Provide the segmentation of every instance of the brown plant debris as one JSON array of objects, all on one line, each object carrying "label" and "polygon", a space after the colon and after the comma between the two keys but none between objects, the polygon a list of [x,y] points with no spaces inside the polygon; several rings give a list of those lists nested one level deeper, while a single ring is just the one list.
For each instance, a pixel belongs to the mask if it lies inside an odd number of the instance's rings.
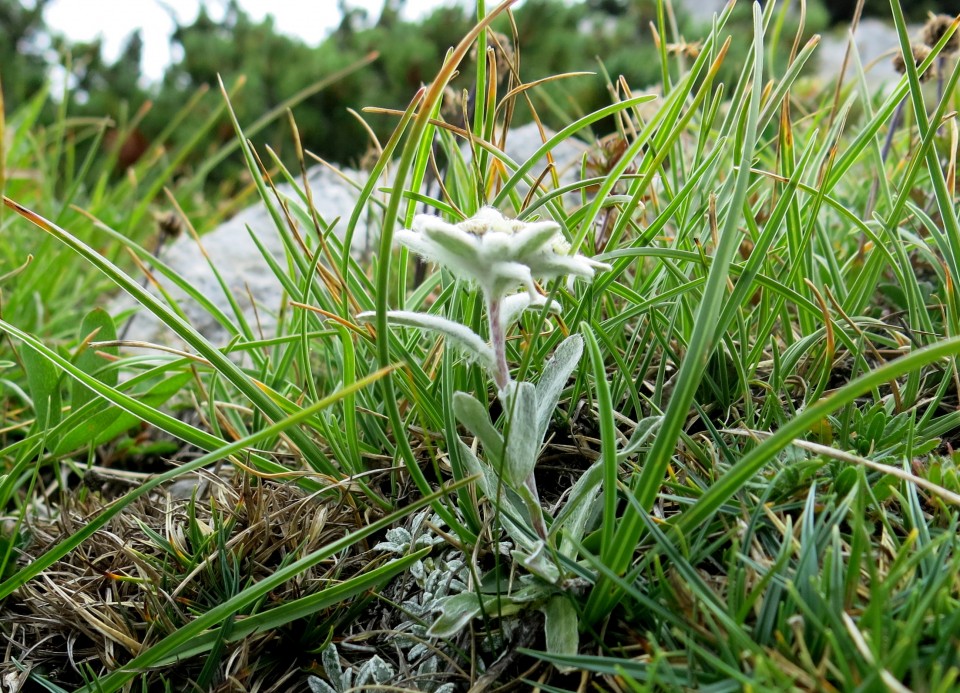
[{"label": "brown plant debris", "polygon": [[[255,582],[356,528],[363,520],[346,503],[338,505],[288,484],[240,476],[230,480],[211,473],[201,475],[206,492],[191,501],[163,492],[133,502],[76,549],[23,586],[0,605],[0,630],[5,641],[0,681],[24,681],[24,669],[39,673],[57,685],[71,687],[116,669],[159,640]],[[204,690],[286,691],[316,657],[311,651],[321,644],[338,609],[334,607],[284,628],[251,635],[223,645],[215,672],[206,674]],[[83,487],[71,494],[50,518],[34,517],[28,521],[29,543],[18,558],[21,566],[34,560],[102,511],[107,502],[99,492]],[[268,595],[262,609],[314,593],[371,565],[370,557],[358,554],[367,548],[362,543],[347,555],[339,555],[302,572]],[[165,681],[175,690],[194,690],[208,657],[193,657],[144,676],[151,689]]]}]

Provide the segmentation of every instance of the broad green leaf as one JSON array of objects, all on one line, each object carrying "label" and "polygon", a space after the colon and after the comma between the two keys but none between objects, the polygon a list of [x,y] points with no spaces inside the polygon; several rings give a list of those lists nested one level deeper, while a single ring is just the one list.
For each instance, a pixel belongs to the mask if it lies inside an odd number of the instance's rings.
[{"label": "broad green leaf", "polygon": [[[32,400],[35,417],[34,430],[48,430],[52,428],[60,421],[62,413],[62,400],[60,390],[60,369],[41,354],[28,346],[19,350],[26,376],[29,393]],[[51,444],[56,441],[47,441]]]},{"label": "broad green leaf", "polygon": [[[177,334],[215,369],[269,419],[277,421],[283,419],[283,412],[261,389],[257,383],[223,352],[216,348],[179,315],[105,257],[72,234],[24,207],[6,199],[6,204],[38,227],[73,250],[92,266],[100,270],[118,286],[134,298]],[[326,456],[309,433],[297,426],[286,432],[293,444],[297,446],[311,467],[337,478],[342,477],[341,473]],[[31,336],[18,337],[36,351],[42,351],[44,347],[36,348]],[[23,331],[7,328],[13,334]]]},{"label": "broad green leaf", "polygon": [[[117,337],[115,325],[111,316],[101,308],[95,308],[84,317],[79,330],[80,350],[73,360],[79,369],[112,387],[116,386],[119,372],[115,369],[101,369],[109,362],[95,350],[89,347],[89,341],[114,341]],[[80,382],[71,379],[71,411],[76,411],[88,402],[98,398],[96,394]],[[115,357],[118,353],[118,347],[104,347],[98,350]]]},{"label": "broad green leaf", "polygon": [[[82,415],[75,427],[71,428],[59,439],[54,451],[58,454],[65,453],[91,443],[96,446],[112,440],[142,420],[138,417],[104,401],[99,407],[101,411]],[[160,407],[192,380],[193,376],[190,372],[182,372],[163,379],[153,384],[142,394],[131,393],[141,404],[153,408]],[[62,422],[68,425],[72,418]],[[77,382],[78,387],[83,387]]]}]

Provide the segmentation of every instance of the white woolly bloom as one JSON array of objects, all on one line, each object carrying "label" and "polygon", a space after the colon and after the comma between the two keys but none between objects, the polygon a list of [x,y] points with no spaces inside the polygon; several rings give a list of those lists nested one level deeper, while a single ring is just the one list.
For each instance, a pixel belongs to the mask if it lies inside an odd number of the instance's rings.
[{"label": "white woolly bloom", "polygon": [[506,218],[493,207],[484,207],[473,217],[457,224],[447,223],[437,216],[421,215],[415,217],[412,229],[397,232],[397,241],[426,259],[444,266],[457,276],[471,281],[478,285],[487,297],[499,297],[522,285],[533,298],[537,293],[534,286],[534,278],[548,279],[568,275],[592,279],[596,269],[609,269],[608,265],[594,261],[581,255],[569,255],[569,246],[563,238],[558,224],[552,221],[526,222]]}]

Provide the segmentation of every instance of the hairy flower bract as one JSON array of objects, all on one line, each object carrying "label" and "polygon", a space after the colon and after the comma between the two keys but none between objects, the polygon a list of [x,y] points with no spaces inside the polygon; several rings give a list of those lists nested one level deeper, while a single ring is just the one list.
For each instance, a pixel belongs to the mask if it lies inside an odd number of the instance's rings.
[{"label": "hairy flower bract", "polygon": [[569,246],[561,234],[559,224],[552,221],[527,222],[506,218],[493,207],[484,207],[475,216],[457,224],[448,223],[438,217],[424,214],[415,217],[412,229],[398,232],[396,237],[399,242],[424,258],[442,265],[459,277],[476,283],[487,297],[501,296],[522,285],[533,298],[537,294],[533,278],[548,279],[568,275],[592,279],[597,269],[608,269],[606,265],[580,255],[569,255]]}]

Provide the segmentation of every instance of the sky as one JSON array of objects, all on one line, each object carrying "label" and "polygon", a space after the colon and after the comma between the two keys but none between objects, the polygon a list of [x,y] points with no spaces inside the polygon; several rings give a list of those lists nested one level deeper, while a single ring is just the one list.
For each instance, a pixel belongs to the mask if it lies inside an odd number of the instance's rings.
[{"label": "sky", "polygon": [[[89,41],[101,35],[104,40],[105,57],[109,60],[116,59],[127,36],[137,29],[141,29],[144,42],[142,73],[149,81],[158,80],[171,60],[169,39],[175,27],[173,16],[180,22],[193,22],[202,4],[200,0],[55,0],[46,7],[44,16],[48,26],[75,41]],[[241,7],[257,21],[272,13],[279,31],[298,37],[311,44],[318,44],[340,21],[336,0],[239,0]],[[455,4],[464,0],[408,0],[405,15],[412,18],[443,5]],[[384,0],[347,0],[349,6],[366,9],[375,20]],[[210,16],[222,18],[226,0],[205,0]]]}]

